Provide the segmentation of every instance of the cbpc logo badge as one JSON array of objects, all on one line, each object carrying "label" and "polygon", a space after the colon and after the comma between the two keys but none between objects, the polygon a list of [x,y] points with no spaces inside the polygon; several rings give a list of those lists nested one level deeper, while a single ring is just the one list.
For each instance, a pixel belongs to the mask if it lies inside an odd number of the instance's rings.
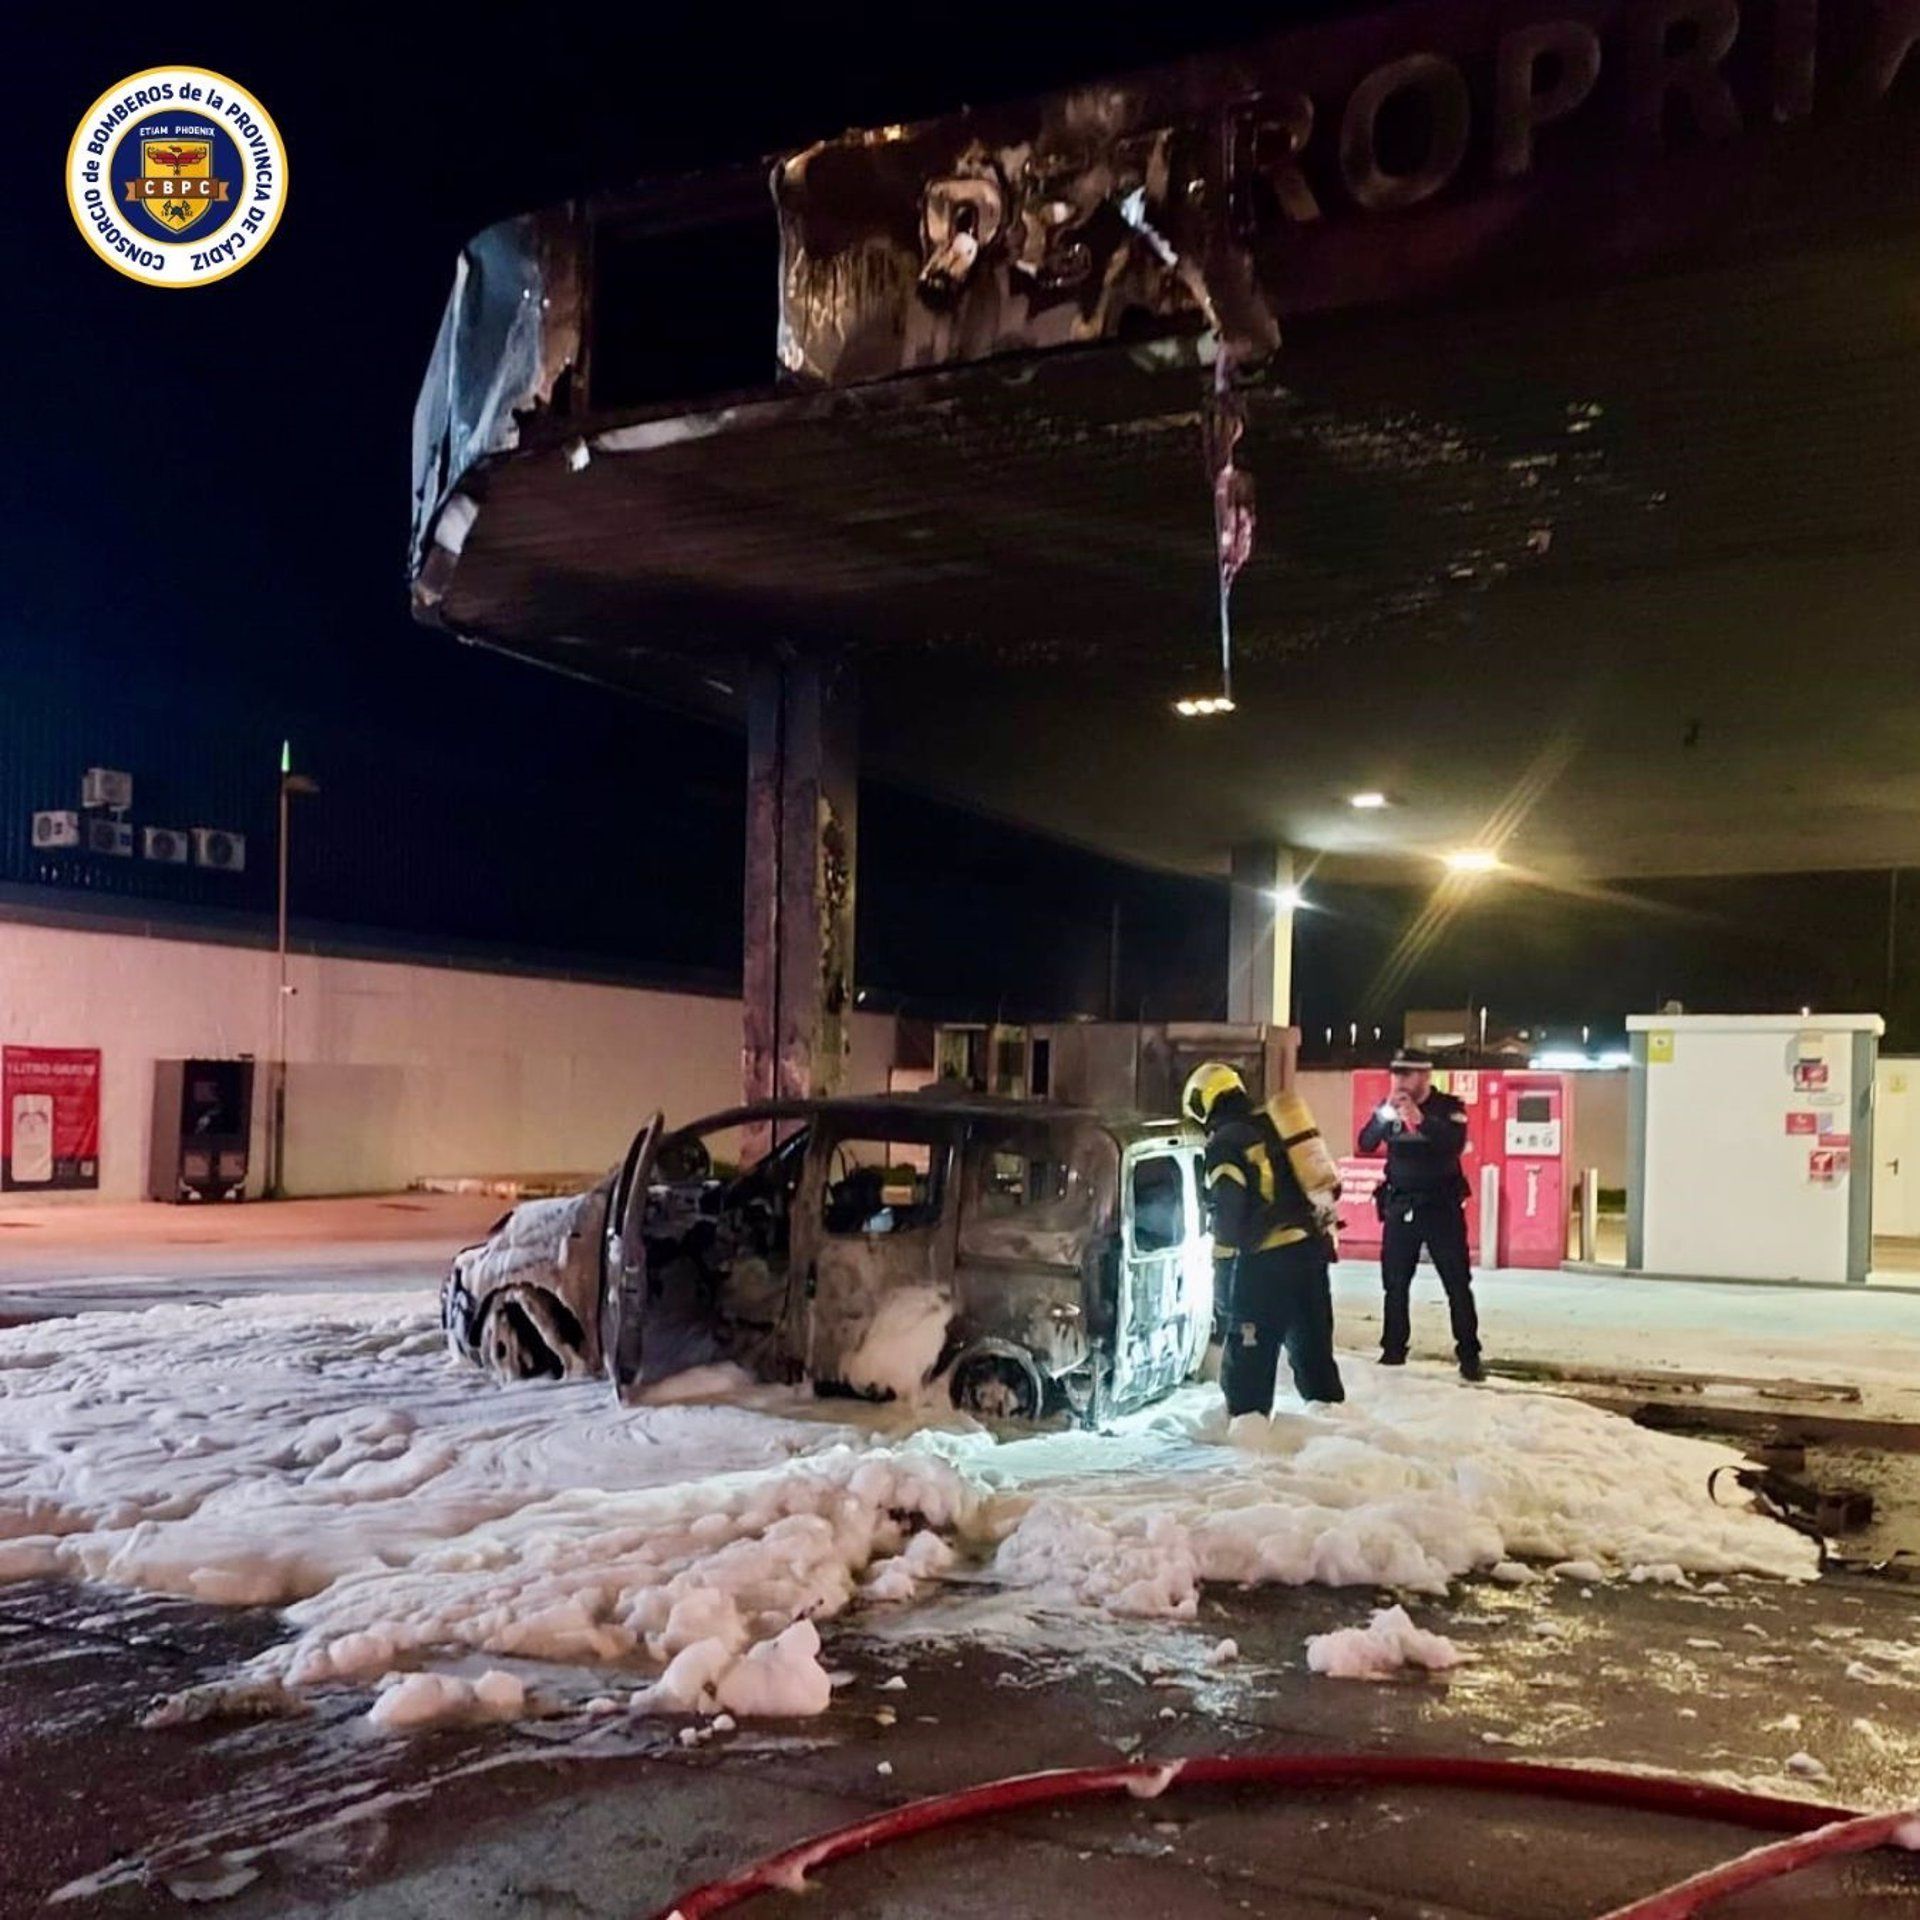
[{"label": "cbpc logo badge", "polygon": [[268,113],[244,87],[205,69],[164,67],[136,73],[102,95],[83,118],[68,152],[67,188],[70,207],[85,239],[110,266],[132,278],[163,287],[195,287],[224,278],[256,256],[278,224],[286,196],[286,161],[279,133]]}]

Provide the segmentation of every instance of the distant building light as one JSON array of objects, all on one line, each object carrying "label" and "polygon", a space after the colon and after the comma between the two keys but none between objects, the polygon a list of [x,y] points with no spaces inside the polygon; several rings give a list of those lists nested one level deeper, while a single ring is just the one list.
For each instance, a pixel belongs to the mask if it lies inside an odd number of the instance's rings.
[{"label": "distant building light", "polygon": [[1621,1069],[1631,1065],[1631,1055],[1625,1051],[1605,1050],[1594,1056],[1582,1051],[1566,1049],[1547,1049],[1531,1057],[1528,1065],[1534,1070],[1571,1072]]},{"label": "distant building light", "polygon": [[1388,804],[1387,795],[1377,791],[1361,791],[1350,796],[1349,805],[1356,810],[1377,810],[1385,808]]},{"label": "distant building light", "polygon": [[1499,869],[1502,863],[1498,852],[1483,848],[1466,848],[1453,851],[1445,855],[1445,863],[1450,870],[1463,874],[1485,874]]},{"label": "distant building light", "polygon": [[1220,695],[1181,698],[1174,703],[1174,709],[1181,717],[1202,717],[1233,713],[1236,709],[1236,704],[1230,697]]}]

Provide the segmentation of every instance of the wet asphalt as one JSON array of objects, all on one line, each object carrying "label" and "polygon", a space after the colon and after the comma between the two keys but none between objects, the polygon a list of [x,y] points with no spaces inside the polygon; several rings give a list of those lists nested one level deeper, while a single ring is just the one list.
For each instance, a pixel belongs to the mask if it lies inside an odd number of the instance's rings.
[{"label": "wet asphalt", "polygon": [[[283,1630],[274,1616],[44,1584],[0,1594],[0,1913],[180,1914],[191,1901],[240,1920],[261,1916],[652,1915],[684,1889],[810,1834],[898,1802],[1032,1769],[1209,1753],[1392,1752],[1605,1763],[1732,1781],[1854,1805],[1920,1804],[1920,1591],[1893,1580],[1841,1576],[1800,1588],[1737,1580],[1723,1594],[1654,1587],[1472,1584],[1412,1611],[1474,1656],[1451,1676],[1374,1684],[1328,1681],[1305,1671],[1304,1636],[1364,1619],[1372,1593],[1268,1589],[1210,1597],[1191,1626],[1115,1623],[1093,1634],[1026,1619],[1021,1642],[895,1638],[978,1622],[983,1608],[1020,1620],[990,1589],[965,1585],[911,1615],[843,1621],[828,1643],[846,1678],[820,1721],[746,1726],[684,1748],[678,1723],[594,1717],[552,1676],[552,1716],[526,1725],[387,1740],[364,1727],[365,1694],[340,1693],[303,1718],[142,1730],[138,1717],[155,1694],[219,1677]],[[1742,1849],[1754,1837],[1710,1823],[1443,1790],[1301,1794],[1180,1788],[1153,1800],[1079,1804],[911,1842],[826,1871],[810,1910],[866,1917],[1057,1916],[1094,1897],[1108,1915],[1173,1920],[1252,1913],[1401,1920],[1576,1920]],[[1873,1920],[1920,1910],[1920,1863],[1873,1855],[1727,1906],[1726,1913]],[[791,1907],[792,1895],[762,1895],[746,1910],[757,1918]],[[1787,1763],[1803,1753],[1828,1777],[1798,1778]],[[1211,1664],[1227,1635],[1241,1657]]]}]

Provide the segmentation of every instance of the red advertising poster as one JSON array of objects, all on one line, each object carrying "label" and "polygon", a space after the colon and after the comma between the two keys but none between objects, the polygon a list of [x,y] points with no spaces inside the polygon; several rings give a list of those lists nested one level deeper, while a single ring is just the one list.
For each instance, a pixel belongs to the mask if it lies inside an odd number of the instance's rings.
[{"label": "red advertising poster", "polygon": [[97,1050],[6,1046],[0,1053],[0,1190],[21,1191],[98,1188],[99,1182],[99,1106],[101,1053]]}]

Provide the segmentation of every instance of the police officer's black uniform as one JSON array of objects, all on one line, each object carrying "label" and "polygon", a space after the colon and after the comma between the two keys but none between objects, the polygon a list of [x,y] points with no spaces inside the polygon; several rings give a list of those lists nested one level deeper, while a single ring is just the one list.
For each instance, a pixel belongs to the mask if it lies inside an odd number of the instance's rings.
[{"label": "police officer's black uniform", "polygon": [[1464,1204],[1471,1190],[1459,1164],[1469,1128],[1465,1106],[1450,1094],[1431,1090],[1421,1104],[1418,1130],[1406,1128],[1395,1116],[1374,1113],[1363,1127],[1358,1142],[1361,1153],[1373,1153],[1384,1140],[1387,1150],[1386,1175],[1375,1196],[1383,1224],[1382,1276],[1385,1295],[1382,1358],[1387,1364],[1403,1364],[1410,1342],[1410,1286],[1423,1246],[1431,1257],[1447,1295],[1457,1359],[1463,1372],[1477,1379],[1481,1370],[1480,1337],[1472,1285]]},{"label": "police officer's black uniform", "polygon": [[1255,1111],[1244,1092],[1222,1094],[1210,1114],[1204,1173],[1211,1205],[1217,1280],[1229,1303],[1222,1363],[1222,1384],[1230,1414],[1271,1411],[1279,1354],[1284,1344],[1297,1390],[1304,1401],[1337,1402],[1346,1397],[1332,1349],[1333,1318],[1326,1238],[1290,1163],[1285,1143],[1270,1109]]}]

